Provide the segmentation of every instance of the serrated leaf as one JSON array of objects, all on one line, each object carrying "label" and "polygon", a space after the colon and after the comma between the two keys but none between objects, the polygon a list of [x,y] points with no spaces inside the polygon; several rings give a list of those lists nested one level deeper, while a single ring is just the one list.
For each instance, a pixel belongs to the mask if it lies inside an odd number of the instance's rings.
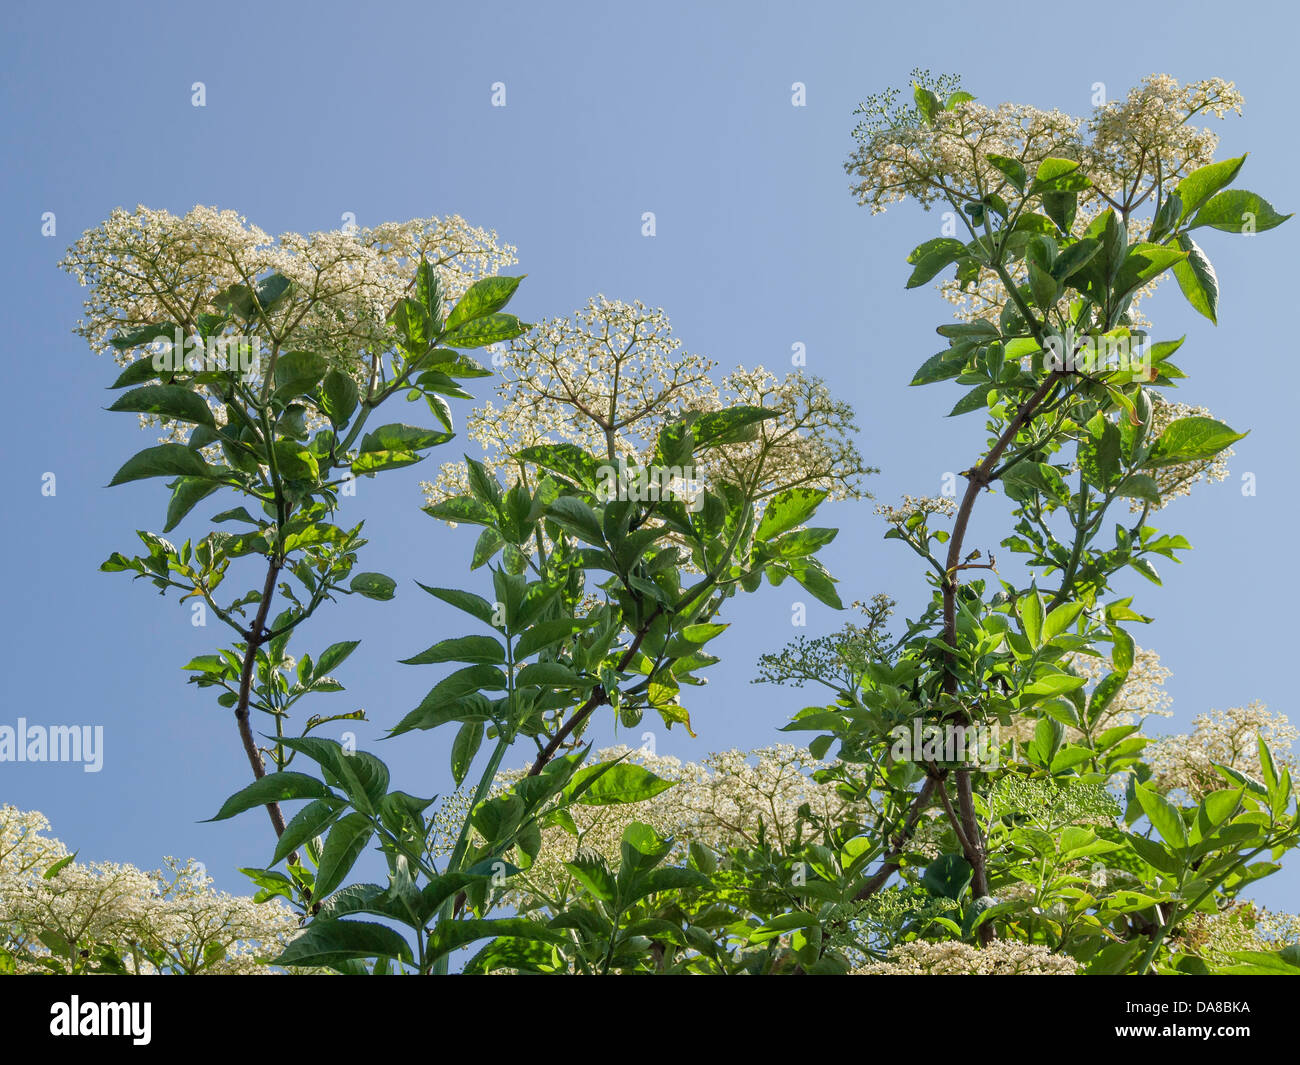
[{"label": "serrated leaf", "polygon": [[215,428],[214,416],[207,402],[198,393],[179,385],[156,384],[135,388],[120,397],[107,409],[111,411],[147,413],[178,421]]},{"label": "serrated leaf", "polygon": [[230,797],[210,821],[225,820],[251,808],[275,802],[304,798],[334,798],[333,793],[317,778],[302,773],[283,771],[264,776]]},{"label": "serrated leaf", "polygon": [[168,443],[145,449],[137,453],[120,468],[109,483],[110,487],[136,480],[159,476],[176,475],[211,479],[216,473],[197,453],[184,445]]},{"label": "serrated leaf", "polygon": [[472,284],[452,310],[445,323],[445,331],[454,332],[462,325],[499,310],[507,304],[524,277],[493,276],[481,279]]}]

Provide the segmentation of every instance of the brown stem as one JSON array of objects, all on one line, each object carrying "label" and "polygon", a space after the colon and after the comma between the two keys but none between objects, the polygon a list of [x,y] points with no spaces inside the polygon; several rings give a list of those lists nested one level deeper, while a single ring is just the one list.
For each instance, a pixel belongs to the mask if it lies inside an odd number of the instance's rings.
[{"label": "brown stem", "polygon": [[[266,775],[264,762],[253,735],[249,718],[249,705],[253,673],[257,652],[265,641],[267,632],[265,626],[277,578],[282,564],[280,560],[273,558],[269,566],[258,610],[251,627],[246,634],[246,649],[242,665],[238,698],[234,711],[242,742],[255,778],[260,779]],[[278,838],[285,831],[286,823],[278,802],[266,803],[266,808]]]},{"label": "brown stem", "polygon": [[[1053,371],[1022,406],[981,463],[966,473],[968,483],[955,521],[946,562],[946,576],[943,584],[944,642],[949,649],[957,647],[956,600],[958,585],[956,574],[962,562],[964,539],[975,502],[981,492],[991,481],[997,462],[1063,375]],[[945,800],[950,821],[972,868],[972,892],[976,898],[989,895],[985,849],[974,807],[970,769],[959,769],[957,775],[959,818]],[[946,674],[944,686],[948,696],[957,696],[958,680],[955,670],[955,649],[945,651]],[[989,923],[980,927],[981,943],[991,942],[993,930]]]},{"label": "brown stem", "polygon": [[931,802],[935,789],[940,784],[937,777],[929,777],[914,799],[903,827],[891,842],[891,849],[880,869],[867,881],[855,896],[855,901],[864,901],[879,891],[900,867],[898,860],[904,847],[910,840],[923,813]]},{"label": "brown stem", "polygon": [[938,790],[944,810],[948,817],[961,848],[967,855],[976,850],[972,842],[974,838],[970,835],[968,826],[964,824],[964,819],[958,817],[954,810],[944,784],[940,784]]},{"label": "brown stem", "polygon": [[[603,686],[597,685],[588,699],[560,729],[538,756],[527,775],[531,776],[539,774],[555,755],[561,745],[594,710],[608,701],[608,695]],[[632,660],[648,632],[651,625],[662,610],[661,606],[656,608],[642,624],[636,633],[634,639],[620,659],[616,670],[622,671]]]}]

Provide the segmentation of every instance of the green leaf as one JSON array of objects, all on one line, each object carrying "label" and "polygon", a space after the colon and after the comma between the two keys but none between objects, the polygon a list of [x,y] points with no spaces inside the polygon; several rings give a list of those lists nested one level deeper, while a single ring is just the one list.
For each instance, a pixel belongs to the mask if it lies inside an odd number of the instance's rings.
[{"label": "green leaf", "polygon": [[1152,563],[1144,557],[1134,557],[1129,560],[1130,566],[1149,580],[1158,585],[1162,583],[1157,571]]},{"label": "green leaf", "polygon": [[683,640],[698,646],[702,646],[723,633],[729,627],[729,623],[697,623],[684,626],[679,634]]},{"label": "green leaf", "polygon": [[450,313],[445,324],[445,329],[451,333],[464,324],[476,320],[499,310],[507,304],[524,277],[495,276],[482,279],[473,283]]},{"label": "green leaf", "polygon": [[350,656],[359,644],[360,641],[341,641],[330,645],[321,653],[316,662],[315,675],[320,676],[328,675],[339,665]]},{"label": "green leaf", "polygon": [[282,300],[288,293],[292,287],[292,281],[284,275],[277,272],[270,275],[259,282],[256,287],[256,294],[257,304],[264,309],[269,309]]},{"label": "green leaf", "polygon": [[1190,225],[1191,229],[1207,226],[1227,232],[1261,232],[1275,227],[1286,221],[1291,215],[1281,215],[1266,201],[1256,194],[1243,190],[1228,190],[1216,194],[1201,207]]},{"label": "green leaf", "polygon": [[956,854],[944,854],[930,864],[926,869],[922,877],[922,885],[933,895],[957,901],[974,875],[972,868],[965,858]]},{"label": "green leaf", "polygon": [[[1088,705],[1088,720],[1094,723],[1111,703],[1127,679],[1127,673],[1121,671],[1108,673],[1095,687],[1090,697]],[[1106,745],[1099,737],[1098,742],[1099,748],[1104,749]]]},{"label": "green leaf", "polygon": [[952,350],[945,350],[932,356],[918,368],[909,384],[914,387],[949,379],[961,373],[967,361],[966,354],[954,355]]},{"label": "green leaf", "polygon": [[1111,659],[1113,665],[1118,672],[1126,674],[1132,669],[1135,659],[1135,646],[1131,635],[1114,625],[1111,629],[1112,639],[1112,648]]},{"label": "green leaf", "polygon": [[387,450],[360,453],[350,466],[354,475],[372,475],[378,472],[405,467],[423,461],[425,456],[419,452],[410,450]]},{"label": "green leaf", "polygon": [[699,417],[692,426],[697,448],[701,450],[718,446],[752,440],[758,436],[758,423],[778,417],[778,412],[760,406],[736,405],[723,410],[709,412]]},{"label": "green leaf", "polygon": [[294,772],[278,772],[264,776],[233,795],[223,805],[217,815],[207,820],[214,821],[225,820],[251,808],[275,802],[304,798],[335,798],[334,794],[320,780],[306,774]]},{"label": "green leaf", "polygon": [[450,952],[477,940],[489,937],[516,937],[529,941],[562,944],[567,941],[562,933],[549,929],[546,925],[526,918],[479,919],[473,918],[440,923],[429,938],[426,954],[426,961],[431,962]]},{"label": "green leaf", "polygon": [[170,375],[170,371],[162,371],[154,367],[152,355],[147,355],[128,365],[109,388],[118,389],[142,384],[159,377],[166,373]]},{"label": "green leaf", "polygon": [[278,401],[286,402],[297,397],[311,395],[327,372],[329,362],[323,355],[308,351],[288,351],[278,357],[274,368],[275,396]]},{"label": "green leaf", "polygon": [[495,519],[494,513],[472,496],[458,496],[432,504],[422,508],[424,512],[435,518],[446,521],[478,524],[483,525],[492,523]]},{"label": "green leaf", "polygon": [[1116,276],[1113,285],[1115,293],[1121,297],[1150,282],[1166,270],[1186,260],[1187,253],[1179,249],[1148,243],[1139,243],[1130,247]]},{"label": "green leaf", "polygon": [[109,411],[148,413],[173,420],[215,428],[215,420],[207,402],[197,393],[179,385],[165,385],[157,384],[133,389],[120,397],[109,407]]},{"label": "green leaf", "polygon": [[592,687],[595,682],[584,678],[569,667],[556,662],[536,662],[525,666],[517,675],[516,682],[518,686],[535,686],[562,689]]},{"label": "green leaf", "polygon": [[1063,249],[1051,267],[1051,275],[1056,281],[1065,282],[1074,274],[1088,264],[1101,248],[1101,243],[1093,238],[1084,238]]},{"label": "green leaf", "polygon": [[905,287],[910,290],[931,280],[944,268],[969,254],[963,242],[950,238],[936,238],[926,242],[914,250],[908,258],[909,263],[914,263],[915,267]]},{"label": "green leaf", "polygon": [[404,451],[408,452],[419,451],[443,443],[452,438],[452,434],[444,431],[394,423],[379,427],[363,437],[359,447],[361,453]]},{"label": "green leaf", "polygon": [[371,572],[364,572],[354,575],[349,586],[351,591],[375,600],[384,601],[392,599],[395,593],[396,582],[391,578],[383,574]]},{"label": "green leaf", "polygon": [[166,523],[163,529],[164,533],[172,531],[197,503],[220,488],[220,483],[210,479],[183,477],[176,482],[167,512]]},{"label": "green leaf", "polygon": [[474,548],[470,565],[470,569],[476,569],[484,565],[500,550],[505,546],[506,541],[495,528],[484,528],[477,540]]},{"label": "green leaf", "polygon": [[659,777],[645,767],[626,762],[606,763],[585,767],[576,773],[565,790],[566,795],[579,794],[577,801],[580,805],[600,806],[640,802],[649,799],[673,786],[674,782]]},{"label": "green leaf", "polygon": [[389,316],[390,321],[403,341],[403,348],[413,356],[423,356],[433,341],[433,324],[427,308],[423,303],[413,299],[403,298],[397,302]]},{"label": "green leaf", "polygon": [[494,606],[485,599],[475,594],[457,589],[431,587],[417,582],[424,591],[444,602],[475,617],[486,624],[496,627]]},{"label": "green leaf", "polygon": [[1078,443],[1077,458],[1082,475],[1091,484],[1105,491],[1123,479],[1121,434],[1117,426],[1099,412],[1087,424],[1084,434]]},{"label": "green leaf", "polygon": [[573,860],[564,863],[566,867],[591,895],[601,902],[612,902],[616,894],[616,886],[614,877],[604,859],[598,855],[588,852],[580,851]]},{"label": "green leaf", "polygon": [[468,322],[456,329],[443,335],[439,343],[452,348],[477,348],[492,344],[511,340],[527,331],[532,326],[520,322],[514,315],[495,312]]},{"label": "green leaf", "polygon": [[42,879],[48,881],[53,879],[58,876],[60,872],[74,861],[78,852],[73,852],[57,860],[44,870],[42,875]]},{"label": "green leaf", "polygon": [[1182,209],[1177,221],[1178,226],[1189,218],[1214,194],[1231,183],[1239,172],[1246,159],[1244,155],[1237,158],[1224,160],[1206,165],[1192,172],[1180,182],[1175,191],[1182,203]]},{"label": "green leaf", "polygon": [[969,338],[986,338],[995,339],[1000,335],[997,326],[990,322],[981,319],[976,321],[946,324],[935,328],[939,335],[952,339]]},{"label": "green leaf", "polygon": [[[146,326],[130,334],[121,335],[110,338],[110,343],[119,351],[124,351],[150,343],[155,340],[165,338],[173,341],[178,327],[173,323],[168,322],[159,324]],[[147,355],[143,361],[151,361]],[[139,364],[133,362],[132,367]]]},{"label": "green leaf", "polygon": [[471,635],[466,637],[447,639],[439,642],[411,658],[400,660],[402,664],[418,665],[453,661],[480,664],[500,664],[506,661],[505,650],[501,643],[493,637],[481,635]]},{"label": "green leaf", "polygon": [[1044,210],[1061,234],[1071,233],[1077,212],[1078,191],[1044,191],[1041,195]]},{"label": "green leaf", "polygon": [[341,801],[319,799],[309,803],[296,813],[286,826],[284,833],[279,837],[271,864],[275,865],[308,841],[318,836],[334,822],[341,809]]},{"label": "green leaf", "polygon": [[429,261],[422,258],[416,273],[416,298],[426,310],[431,323],[436,323],[441,318],[442,300],[442,287],[440,278]]},{"label": "green leaf", "polygon": [[400,934],[388,926],[373,922],[316,919],[274,959],[273,964],[285,966],[318,967],[338,967],[350,959],[389,958],[409,963],[412,959],[409,945]]},{"label": "green leaf", "polygon": [[1200,812],[1204,817],[1210,830],[1229,819],[1238,808],[1244,789],[1236,789],[1220,789],[1207,794],[1201,802]]},{"label": "green leaf", "polygon": [[1042,627],[1042,638],[1044,643],[1051,641],[1054,637],[1065,631],[1074,621],[1085,606],[1082,602],[1067,602],[1056,608],[1047,615]]},{"label": "green leaf", "polygon": [[560,618],[537,623],[521,636],[515,646],[515,660],[520,661],[587,628],[587,622],[581,619]]},{"label": "green leaf", "polygon": [[1161,498],[1157,482],[1150,475],[1140,474],[1132,474],[1125,479],[1115,491],[1120,497],[1139,499],[1159,507]]},{"label": "green leaf", "polygon": [[431,705],[445,704],[457,699],[483,691],[505,690],[507,685],[505,676],[501,670],[486,664],[476,664],[454,671],[438,683],[429,693],[424,702]]},{"label": "green leaf", "polygon": [[1002,475],[1002,479],[1008,488],[1008,495],[1016,499],[1029,499],[1035,491],[1048,498],[1054,498],[1062,502],[1068,500],[1069,493],[1058,470],[1049,464],[1026,461],[1019,461]]},{"label": "green leaf", "polygon": [[1087,678],[1061,673],[1050,673],[1039,677],[1023,689],[1024,695],[1050,697],[1064,694],[1084,686]]},{"label": "green leaf", "polygon": [[310,480],[315,481],[319,476],[319,464],[316,455],[293,441],[285,439],[276,439],[272,445],[277,467],[281,476],[289,479]]},{"label": "green leaf", "polygon": [[1229,955],[1237,964],[1221,967],[1216,970],[1216,974],[1233,975],[1300,975],[1300,966],[1294,956],[1289,960],[1284,956],[1284,952],[1250,951],[1230,951]]},{"label": "green leaf", "polygon": [[389,771],[382,761],[365,751],[350,751],[336,741],[322,737],[301,736],[287,737],[279,739],[283,745],[317,762],[325,772],[327,780],[332,778],[342,786],[357,809],[364,813],[372,813],[386,792],[389,781]]},{"label": "green leaf", "polygon": [[481,744],[485,728],[484,723],[479,721],[464,722],[458,731],[451,748],[450,763],[451,772],[457,788],[463,783],[473,759]]},{"label": "green leaf", "polygon": [[1136,784],[1134,791],[1143,810],[1154,827],[1166,844],[1175,849],[1180,850],[1187,848],[1187,838],[1184,824],[1179,809],[1162,795],[1145,785]]},{"label": "green leaf", "polygon": [[1042,625],[1044,613],[1043,604],[1036,590],[1030,590],[1023,595],[1019,601],[1020,618],[1023,626],[1026,638],[1034,649],[1042,645]]},{"label": "green leaf", "polygon": [[1167,426],[1157,441],[1146,463],[1151,468],[1209,459],[1246,436],[1211,418],[1195,416],[1176,420]]},{"label": "green leaf", "polygon": [[1036,172],[1035,179],[1029,190],[1030,195],[1046,192],[1059,192],[1076,191],[1089,187],[1091,182],[1080,170],[1080,165],[1077,161],[1059,158],[1048,157],[1041,162]]},{"label": "green leaf", "polygon": [[765,542],[804,523],[827,497],[826,491],[803,488],[793,488],[779,493],[770,499],[765,507],[755,535],[756,541]]},{"label": "green leaf", "polygon": [[548,513],[558,524],[584,541],[599,547],[604,547],[604,537],[601,523],[594,510],[584,502],[572,496],[564,496],[555,500],[548,508]]},{"label": "green leaf", "polygon": [[993,154],[985,154],[986,160],[1009,179],[1019,192],[1024,193],[1027,181],[1027,173],[1022,163],[1015,159],[1003,155]]},{"label": "green leaf", "polygon": [[784,564],[795,579],[802,587],[821,602],[835,609],[843,609],[843,605],[834,586],[834,580],[817,564],[811,560],[795,558],[784,560]]},{"label": "green leaf", "polygon": [[1189,235],[1185,233],[1177,237],[1177,244],[1187,255],[1186,259],[1173,265],[1174,275],[1182,292],[1193,308],[1216,324],[1219,288],[1215,271],[1203,251]]},{"label": "green leaf", "polygon": [[926,126],[932,125],[935,118],[941,110],[941,105],[936,95],[930,90],[914,82],[913,87],[914,100],[917,110]]},{"label": "green leaf", "polygon": [[985,409],[988,405],[988,396],[991,389],[989,384],[980,384],[971,389],[952,409],[947,416],[952,417],[961,415],[972,411]]},{"label": "green leaf", "polygon": [[136,480],[159,476],[177,475],[211,479],[216,474],[197,453],[184,445],[168,443],[142,450],[126,462],[115,474],[108,486],[114,486]]},{"label": "green leaf", "polygon": [[595,486],[602,467],[596,459],[581,448],[572,444],[542,444],[524,448],[518,453],[518,457],[552,471],[577,484],[591,488]]},{"label": "green leaf", "polygon": [[374,833],[373,824],[367,816],[359,812],[352,812],[340,818],[330,830],[324,845],[313,888],[313,895],[321,900],[334,891],[344,880]]},{"label": "green leaf", "polygon": [[337,370],[331,370],[323,379],[320,389],[320,405],[335,429],[341,429],[350,421],[360,402],[359,390],[357,385],[350,375]]}]

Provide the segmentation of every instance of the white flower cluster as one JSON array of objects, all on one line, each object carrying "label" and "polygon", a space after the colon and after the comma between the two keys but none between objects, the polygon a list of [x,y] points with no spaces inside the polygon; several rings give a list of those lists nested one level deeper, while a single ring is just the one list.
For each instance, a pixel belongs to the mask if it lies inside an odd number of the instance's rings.
[{"label": "white flower cluster", "polygon": [[[688,414],[714,412],[740,405],[762,407],[778,415],[756,425],[754,439],[715,447],[702,457],[696,474],[706,486],[725,479],[745,486],[759,502],[785,489],[801,486],[825,490],[834,498],[857,497],[861,478],[876,471],[866,465],[851,438],[856,431],[851,406],[833,398],[824,382],[795,371],[782,381],[761,366],[737,369],[717,385],[709,375],[717,364],[702,355],[683,351],[663,310],[597,296],[573,316],[543,322],[493,357],[498,369],[497,399],[480,405],[467,419],[466,434],[481,446],[486,469],[510,485],[531,474],[515,456],[524,448],[545,443],[572,443],[600,459],[644,466],[652,459],[660,428]],[[447,463],[434,481],[421,484],[430,504],[469,492],[464,463]]]},{"label": "white flower cluster", "polygon": [[[1109,728],[1136,724],[1142,726],[1148,717],[1172,718],[1172,697],[1163,687],[1173,672],[1162,665],[1158,653],[1152,650],[1134,646],[1134,662],[1125,679],[1091,730],[1094,736]],[[1099,681],[1115,669],[1110,657],[1076,654],[1070,657],[1069,665],[1087,680],[1086,690],[1090,696]],[[1033,741],[1038,718],[1032,714],[1015,718],[1011,729],[1003,734],[1023,746]],[[1082,731],[1074,726],[1065,725],[1065,740],[1072,742],[1085,742]],[[1133,735],[1144,735],[1141,730]]]},{"label": "white flower cluster", "polygon": [[[1195,484],[1221,482],[1229,475],[1227,460],[1236,453],[1229,447],[1206,459],[1155,468],[1147,471],[1155,480],[1160,493],[1160,504],[1150,509],[1159,510],[1178,497],[1188,495]],[[1153,404],[1151,423],[1149,430],[1150,439],[1157,439],[1172,422],[1185,418],[1194,417],[1213,418],[1209,409],[1166,400]],[[1136,499],[1130,501],[1130,511],[1139,513],[1145,504]]]},{"label": "white flower cluster", "polygon": [[[278,273],[293,283],[288,296],[257,315],[256,334],[269,348],[310,350],[331,357],[335,365],[364,382],[371,354],[389,348],[393,336],[385,319],[396,301],[410,292],[416,267],[423,258],[438,268],[449,304],[462,294],[472,282],[516,261],[514,247],[498,244],[496,233],[474,227],[458,217],[417,219],[348,232],[285,233],[274,239],[233,211],[198,205],[182,217],[140,206],[132,212],[120,208],[75,243],[60,264],[89,289],[79,333],[99,352],[112,350],[111,337],[167,322],[182,327],[185,337],[194,334],[199,316],[214,311],[213,299],[234,285],[251,287]],[[137,356],[138,349],[117,355],[124,365]]]},{"label": "white flower cluster", "polygon": [[297,916],[278,899],[263,903],[211,889],[212,880],[196,862],[166,859],[166,869],[148,873],[128,864],[108,862],[69,862],[48,878],[43,874],[68,853],[62,842],[44,835],[50,824],[40,813],[0,805],[0,951],[9,955],[19,972],[47,973],[54,964],[66,971],[96,971],[105,950],[116,956],[128,972],[139,974],[261,974],[273,972],[258,959],[276,957],[299,931]]},{"label": "white flower cluster", "polygon": [[958,941],[935,942],[918,940],[896,946],[889,953],[889,961],[869,963],[853,971],[855,975],[1077,975],[1079,964],[1070,956],[1053,953],[1047,946],[999,939],[984,947],[977,947]]},{"label": "white flower cluster", "polygon": [[864,107],[869,117],[854,131],[858,145],[845,167],[856,180],[853,189],[860,202],[878,212],[909,197],[928,207],[952,194],[967,200],[1007,191],[1008,178],[986,158],[997,154],[1020,162],[1031,176],[1046,157],[1078,160],[1096,189],[1081,192],[1081,204],[1098,199],[1103,191],[1118,200],[1137,178],[1158,174],[1170,182],[1211,161],[1219,139],[1212,131],[1190,124],[1197,115],[1226,116],[1230,111],[1240,114],[1243,98],[1231,83],[1216,78],[1181,85],[1169,75],[1149,75],[1122,101],[1105,102],[1088,121],[1061,112],[1006,102],[993,108],[970,98],[935,116],[932,124],[922,123],[916,113]]},{"label": "white flower cluster", "polygon": [[1234,952],[1272,952],[1300,943],[1300,916],[1284,912],[1272,911],[1248,901],[1239,901],[1215,914],[1193,913],[1181,924],[1176,944],[1179,953],[1193,953],[1212,965],[1233,965],[1237,960],[1230,956]]},{"label": "white flower cluster", "polygon": [[956,501],[948,497],[937,497],[905,495],[902,504],[897,506],[881,504],[874,507],[874,513],[885,518],[889,524],[903,526],[916,514],[926,517],[932,514],[938,514],[945,517],[952,517],[957,513]]},{"label": "white flower cluster", "polygon": [[[1009,199],[1016,193],[1006,175],[987,159],[991,154],[1019,162],[1031,178],[1046,157],[1076,160],[1092,185],[1079,193],[1075,231],[1085,226],[1111,205],[1156,205],[1148,189],[1158,183],[1170,189],[1186,174],[1213,161],[1218,135],[1193,120],[1241,112],[1243,99],[1232,83],[1214,78],[1181,85],[1169,75],[1150,74],[1122,100],[1103,102],[1088,120],[1008,102],[992,108],[957,93],[952,110],[941,110],[927,125],[916,110],[895,107],[896,93],[883,94],[859,110],[867,116],[854,133],[858,145],[845,165],[858,201],[876,213],[911,197],[927,209],[936,205],[962,205],[996,194]],[[967,288],[948,278],[939,284],[960,319],[996,321],[1008,297],[1003,281],[992,271],[985,271]],[[1145,240],[1151,220],[1128,214],[1128,243]],[[1157,287],[1154,280],[1134,295],[1134,306]],[[1021,261],[1010,270],[1018,284],[1024,280],[1026,265]],[[1140,327],[1146,321],[1134,310],[1133,324]]]},{"label": "white flower cluster", "polygon": [[1257,739],[1263,737],[1278,770],[1287,767],[1295,780],[1300,774],[1292,747],[1300,733],[1284,714],[1269,712],[1261,702],[1255,701],[1245,706],[1211,711],[1193,718],[1191,734],[1162,737],[1148,748],[1148,760],[1153,770],[1152,784],[1161,791],[1181,791],[1197,803],[1208,793],[1230,786],[1214,767],[1215,763],[1225,765],[1258,780],[1263,778]]},{"label": "white flower cluster", "polygon": [[[721,854],[729,848],[755,846],[761,834],[773,846],[787,847],[793,840],[799,807],[806,803],[815,814],[834,821],[863,814],[839,795],[834,785],[815,782],[810,773],[824,765],[803,749],[783,743],[748,752],[733,750],[711,754],[698,764],[618,746],[598,752],[600,762],[624,756],[675,785],[646,801],[608,806],[575,806],[570,809],[580,833],[576,839],[559,827],[546,830],[539,861],[513,882],[515,900],[554,900],[571,892],[574,881],[564,864],[580,850],[597,853],[617,868],[623,831],[632,821],[642,822],[676,843],[669,861],[682,859],[690,843],[697,843]],[[499,774],[497,783],[502,790],[523,775],[521,770]]]}]

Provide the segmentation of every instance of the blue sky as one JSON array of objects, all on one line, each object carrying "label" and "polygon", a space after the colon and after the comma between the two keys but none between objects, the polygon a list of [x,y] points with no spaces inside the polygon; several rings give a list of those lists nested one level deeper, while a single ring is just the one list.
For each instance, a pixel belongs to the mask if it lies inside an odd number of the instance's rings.
[{"label": "blue sky", "polygon": [[[788,368],[792,344],[805,344],[809,368],[857,408],[862,452],[883,471],[869,486],[879,500],[938,491],[942,475],[968,466],[984,443],[978,418],[944,420],[957,387],[906,388],[950,310],[931,289],[904,293],[906,252],[938,231],[939,219],[909,205],[875,217],[853,203],[843,170],[858,100],[883,87],[906,84],[912,66],[960,73],[977,97],[1087,113],[1096,82],[1120,96],[1145,73],[1233,79],[1247,98],[1246,116],[1218,124],[1225,156],[1252,152],[1239,183],[1295,210],[1294,8],[1238,2],[1225,25],[1221,5],[1091,4],[1087,9],[1002,3],[978,26],[969,5],[937,1],[922,7],[841,3],[447,4],[67,4],[7,11],[0,79],[6,150],[0,296],[9,333],[2,539],[7,607],[0,622],[8,655],[2,723],[103,725],[104,769],[92,775],[75,765],[0,765],[0,800],[43,811],[81,857],[156,866],[163,855],[196,856],[227,890],[246,889],[236,867],[265,864],[272,845],[264,818],[200,825],[249,774],[230,715],[185,682],[179,667],[220,635],[144,585],[96,569],[113,550],[130,550],[136,528],[161,528],[166,499],[159,482],[103,487],[126,456],[150,443],[130,418],[103,412],[115,368],[72,334],[83,295],[55,265],[68,244],[118,206],[234,208],[270,233],[337,228],[347,211],[361,224],[456,212],[516,245],[527,279],[511,308],[528,320],[567,314],[597,293],[664,307],[684,344],[721,364]],[[1137,640],[1162,654],[1180,727],[1205,710],[1258,700],[1290,712],[1295,580],[1287,531],[1296,521],[1297,372],[1278,322],[1293,274],[1291,227],[1247,240],[1213,232],[1205,243],[1223,284],[1218,330],[1189,310],[1172,287],[1146,305],[1159,340],[1188,334],[1182,365],[1192,376],[1179,397],[1252,434],[1237,446],[1230,479],[1171,505],[1155,523],[1195,544],[1184,565],[1165,564],[1163,589],[1132,576],[1137,608],[1157,619]],[[350,506],[372,536],[363,565],[400,578],[398,598],[386,604],[355,600],[311,622],[303,647],[317,651],[338,638],[364,641],[339,675],[349,692],[320,698],[313,712],[367,708],[358,741],[391,761],[398,786],[426,795],[445,786],[447,733],[378,744],[382,732],[418,703],[439,674],[394,661],[464,629],[460,620],[412,582],[467,585],[472,530],[447,530],[420,513],[417,485],[432,464],[365,481]],[[695,759],[714,749],[766,745],[806,699],[799,691],[750,686],[756,656],[793,636],[789,586],[747,598],[718,646],[724,660],[690,708],[700,738],[658,730],[657,751]],[[862,502],[828,508],[821,518],[843,531],[824,556],[848,600],[886,591],[914,614],[922,596],[919,569]],[[1298,868],[1262,884],[1260,900],[1295,910]],[[997,506],[978,509],[969,543],[997,547]],[[810,602],[808,634],[837,628],[845,618]],[[492,83],[506,83],[507,107],[491,107]],[[807,107],[791,106],[792,83],[805,83]],[[644,211],[656,213],[656,237],[640,235]],[[57,235],[41,236],[43,213],[55,212]],[[206,107],[190,105],[195,81],[206,85]],[[57,494],[41,495],[45,472],[57,475]],[[1245,472],[1255,474],[1257,494],[1241,494]]]}]

